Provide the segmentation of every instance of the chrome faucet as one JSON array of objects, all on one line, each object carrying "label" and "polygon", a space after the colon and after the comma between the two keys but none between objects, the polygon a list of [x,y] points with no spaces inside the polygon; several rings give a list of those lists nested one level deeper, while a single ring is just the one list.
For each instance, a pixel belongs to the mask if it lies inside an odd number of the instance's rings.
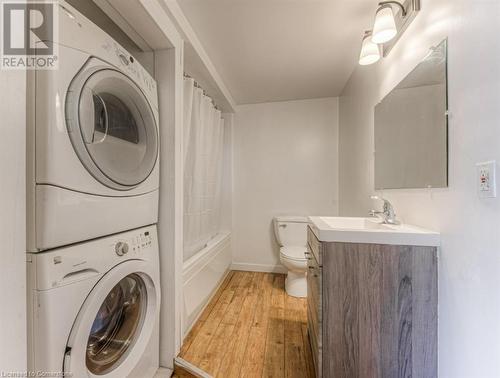
[{"label": "chrome faucet", "polygon": [[383,223],[388,224],[397,225],[401,222],[397,220],[395,212],[393,207],[391,203],[387,200],[378,196],[371,196],[370,198],[373,200],[379,200],[383,201],[383,211],[380,211],[372,210],[368,213],[372,216],[377,216],[381,218]]}]

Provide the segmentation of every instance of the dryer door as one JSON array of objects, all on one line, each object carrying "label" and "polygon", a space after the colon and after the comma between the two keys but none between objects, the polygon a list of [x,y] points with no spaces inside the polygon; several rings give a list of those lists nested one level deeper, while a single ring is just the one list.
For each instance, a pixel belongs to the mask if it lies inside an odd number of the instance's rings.
[{"label": "dryer door", "polygon": [[148,178],[155,165],[158,154],[158,134],[155,115],[146,97],[137,84],[120,71],[108,66],[95,66],[80,72],[71,83],[66,100],[66,117],[69,134],[77,155],[88,171],[103,184],[116,190],[127,190],[135,187]]},{"label": "dryer door", "polygon": [[100,279],[85,301],[72,328],[67,347],[64,362],[64,372],[77,377],[93,377],[120,378],[128,376],[140,360],[151,338],[159,309],[159,283],[154,281],[155,274],[149,266],[142,261],[136,260],[131,260],[117,266]]}]

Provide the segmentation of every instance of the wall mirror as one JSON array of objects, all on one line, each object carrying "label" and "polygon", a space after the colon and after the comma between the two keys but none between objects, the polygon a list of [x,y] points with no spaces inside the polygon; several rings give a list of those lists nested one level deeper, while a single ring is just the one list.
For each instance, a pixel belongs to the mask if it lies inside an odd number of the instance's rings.
[{"label": "wall mirror", "polygon": [[424,60],[375,107],[375,189],[430,188],[437,188],[448,187],[448,111],[447,88],[447,41],[445,40],[431,50]]}]

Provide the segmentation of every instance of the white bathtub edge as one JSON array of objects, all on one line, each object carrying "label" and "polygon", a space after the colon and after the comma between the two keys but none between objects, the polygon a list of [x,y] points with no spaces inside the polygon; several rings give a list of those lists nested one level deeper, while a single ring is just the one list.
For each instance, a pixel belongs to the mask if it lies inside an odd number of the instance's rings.
[{"label": "white bathtub edge", "polygon": [[184,304],[183,311],[183,336],[186,336],[216,292],[222,282],[230,270],[232,257],[231,248],[231,233],[221,233],[209,242],[205,248],[186,261],[183,266],[183,300]]}]

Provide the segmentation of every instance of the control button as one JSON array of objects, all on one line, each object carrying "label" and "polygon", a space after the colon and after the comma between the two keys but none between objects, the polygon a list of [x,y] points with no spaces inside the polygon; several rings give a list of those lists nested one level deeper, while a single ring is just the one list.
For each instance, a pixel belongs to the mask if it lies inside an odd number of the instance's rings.
[{"label": "control button", "polygon": [[118,56],[120,59],[122,63],[123,64],[127,66],[129,65],[129,61],[125,55],[121,53]]},{"label": "control button", "polygon": [[115,246],[115,251],[118,256],[122,256],[128,253],[129,249],[129,247],[127,243],[123,242],[117,242]]}]

